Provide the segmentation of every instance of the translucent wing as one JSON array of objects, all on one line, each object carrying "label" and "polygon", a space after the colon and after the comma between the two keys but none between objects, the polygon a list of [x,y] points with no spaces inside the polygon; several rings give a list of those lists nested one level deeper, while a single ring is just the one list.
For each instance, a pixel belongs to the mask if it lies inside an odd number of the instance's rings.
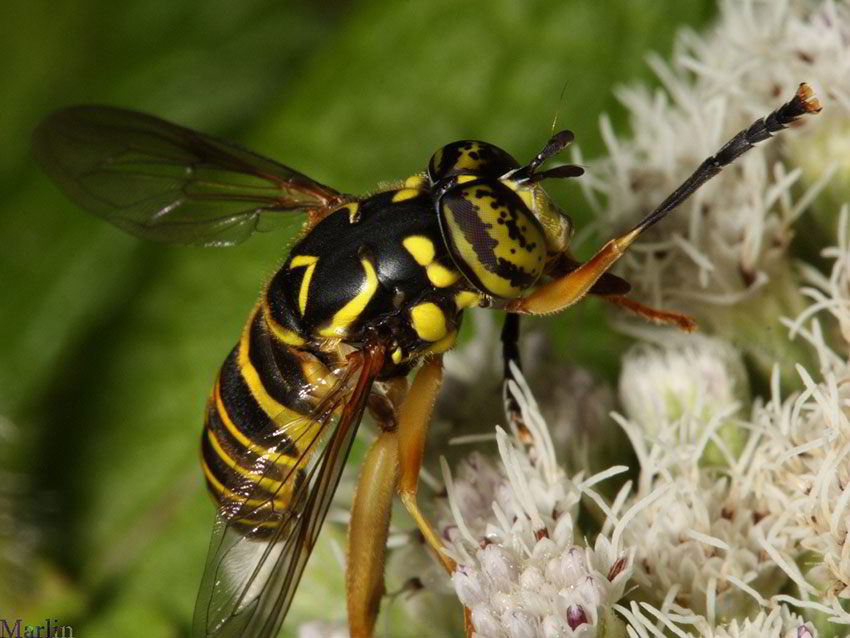
[{"label": "translucent wing", "polygon": [[[246,482],[243,499],[233,508],[223,506],[216,519],[204,574],[195,610],[193,633],[194,638],[273,638],[279,631],[330,504],[373,383],[383,361],[383,348],[357,353],[339,377],[339,381],[314,411],[311,418],[316,427],[303,429],[312,433],[296,443],[309,457],[304,480],[293,483],[288,506],[282,511],[275,511],[273,499],[255,499],[257,483],[267,478],[267,472]],[[253,521],[248,529],[243,521]],[[272,462],[279,453],[272,452]]]},{"label": "translucent wing", "polygon": [[143,238],[191,244],[228,245],[242,241],[255,230],[262,230],[290,217],[284,213],[332,207],[344,201],[346,197],[292,169],[232,144],[142,113],[105,106],[75,106],[52,113],[37,128],[33,137],[34,154],[48,175],[80,206],[133,234]]}]

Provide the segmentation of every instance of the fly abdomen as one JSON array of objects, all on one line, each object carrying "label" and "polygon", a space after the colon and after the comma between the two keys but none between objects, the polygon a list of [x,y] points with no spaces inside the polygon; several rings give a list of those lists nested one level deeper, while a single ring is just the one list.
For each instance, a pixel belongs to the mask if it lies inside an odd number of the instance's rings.
[{"label": "fly abdomen", "polygon": [[314,451],[321,424],[317,411],[324,387],[332,382],[332,374],[316,356],[309,352],[280,341],[273,336],[266,322],[261,305],[253,312],[240,341],[224,362],[208,403],[201,447],[203,468],[208,488],[226,516],[234,520],[245,534],[260,535],[277,529],[282,517],[291,509],[294,496],[305,479],[306,467]]}]

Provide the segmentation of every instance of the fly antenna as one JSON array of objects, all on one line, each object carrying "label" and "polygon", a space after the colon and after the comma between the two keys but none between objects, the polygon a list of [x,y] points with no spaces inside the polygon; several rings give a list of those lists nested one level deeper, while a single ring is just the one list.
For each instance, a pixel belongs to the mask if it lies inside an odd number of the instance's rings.
[{"label": "fly antenna", "polygon": [[558,153],[575,140],[575,134],[569,130],[562,130],[552,136],[543,148],[528,165],[529,173],[533,174],[546,160]]},{"label": "fly antenna", "polygon": [[532,183],[541,181],[545,179],[560,178],[566,178],[577,177],[583,175],[585,171],[581,166],[575,165],[562,165],[540,172],[533,173],[527,180]]},{"label": "fly antenna", "polygon": [[725,167],[759,143],[768,139],[775,133],[783,129],[803,115],[820,112],[821,106],[809,85],[801,83],[792,99],[764,117],[757,120],[747,128],[739,132],[733,137],[718,151],[706,160],[654,210],[640,221],[629,234],[634,236],[658,222],[683,202],[700,187],[721,171]]},{"label": "fly antenna", "polygon": [[[551,137],[543,148],[527,165],[515,170],[512,174],[514,179],[518,181],[538,181],[543,178],[535,174],[537,169],[550,158],[558,153],[571,143],[575,138],[574,132],[567,130],[562,130]],[[556,177],[560,175],[552,174],[551,177]],[[551,169],[554,171],[558,169]]]},{"label": "fly antenna", "polygon": [[565,101],[565,96],[567,88],[569,81],[565,81],[559,96],[558,105],[554,115],[551,127],[551,133],[554,134],[557,129],[558,120]]}]

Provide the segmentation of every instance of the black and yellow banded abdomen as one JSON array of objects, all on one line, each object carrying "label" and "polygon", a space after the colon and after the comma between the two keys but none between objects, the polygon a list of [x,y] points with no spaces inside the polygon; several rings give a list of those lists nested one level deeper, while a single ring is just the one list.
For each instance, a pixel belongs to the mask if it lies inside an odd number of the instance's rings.
[{"label": "black and yellow banded abdomen", "polygon": [[261,305],[253,312],[240,341],[224,362],[208,403],[201,446],[203,470],[209,490],[226,515],[236,521],[243,532],[262,536],[264,531],[271,532],[279,525],[282,515],[291,508],[293,495],[305,478],[305,469],[316,447],[313,443],[322,425],[316,421],[315,412],[321,398],[334,381],[334,374],[313,353],[280,341],[269,328]]}]

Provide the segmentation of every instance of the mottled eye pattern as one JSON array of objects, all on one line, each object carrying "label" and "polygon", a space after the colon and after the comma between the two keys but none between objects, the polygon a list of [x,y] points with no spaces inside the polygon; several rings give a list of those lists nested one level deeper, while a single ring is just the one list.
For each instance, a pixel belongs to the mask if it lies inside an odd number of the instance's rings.
[{"label": "mottled eye pattern", "polygon": [[431,182],[435,183],[442,179],[459,175],[470,175],[497,178],[520,166],[516,159],[502,149],[487,142],[471,140],[463,140],[448,144],[440,149],[431,157],[428,167],[428,174]]},{"label": "mottled eye pattern", "polygon": [[543,228],[519,196],[501,182],[490,180],[477,180],[449,188],[439,201],[439,222],[451,256],[460,270],[481,292],[503,298],[515,298],[538,280],[544,269],[546,254],[546,240]]}]

